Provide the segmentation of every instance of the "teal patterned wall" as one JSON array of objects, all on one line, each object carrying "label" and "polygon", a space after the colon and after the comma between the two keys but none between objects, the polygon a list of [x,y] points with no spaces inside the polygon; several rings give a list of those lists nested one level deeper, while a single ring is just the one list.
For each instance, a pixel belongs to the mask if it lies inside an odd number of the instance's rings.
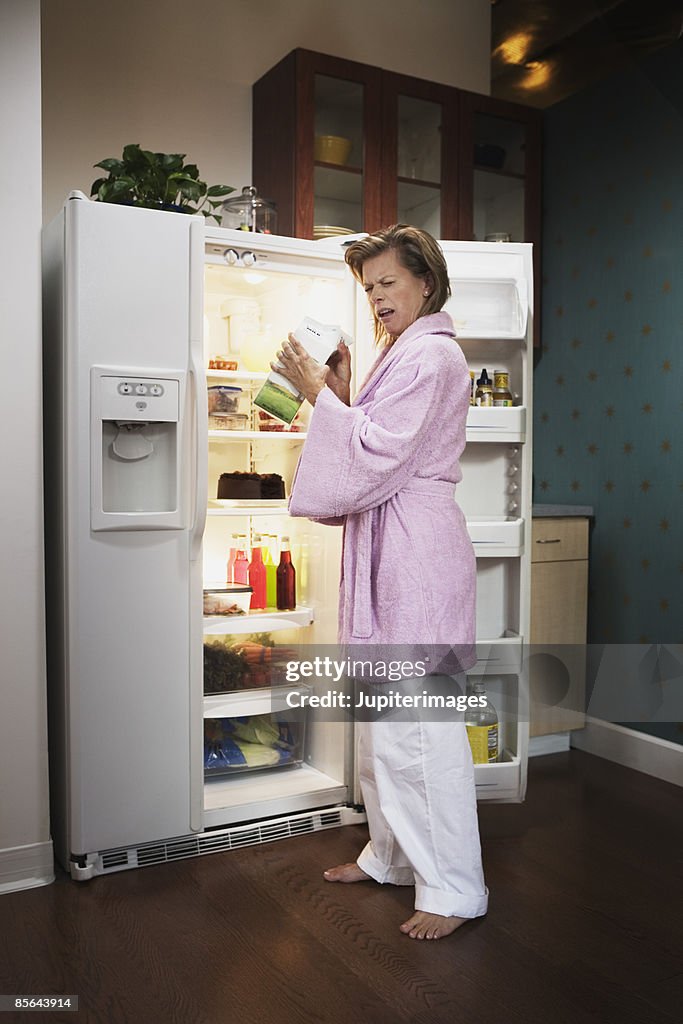
[{"label": "teal patterned wall", "polygon": [[646,61],[549,109],[545,118],[542,354],[535,369],[534,462],[534,501],[594,505],[595,522],[591,538],[589,609],[589,640],[594,643],[678,643],[683,637],[683,43],[677,43]]},{"label": "teal patterned wall", "polygon": [[[596,517],[591,536],[589,600],[589,641],[594,644],[677,644],[683,637],[683,42],[679,42],[642,63],[549,109],[545,117],[542,353],[535,370],[534,463],[534,501],[593,505]],[[651,722],[621,723],[682,744],[683,724],[655,713]],[[667,687],[683,685],[678,661]],[[653,650],[643,647],[643,666]]]}]

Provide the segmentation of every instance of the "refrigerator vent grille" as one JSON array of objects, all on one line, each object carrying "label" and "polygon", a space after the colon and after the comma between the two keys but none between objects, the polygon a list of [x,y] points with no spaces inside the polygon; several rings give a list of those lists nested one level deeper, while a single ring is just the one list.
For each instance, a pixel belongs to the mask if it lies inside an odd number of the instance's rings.
[{"label": "refrigerator vent grille", "polygon": [[195,836],[189,836],[158,843],[124,849],[106,851],[100,854],[95,873],[100,874],[123,869],[147,866],[175,861],[201,855],[252,846],[340,826],[343,822],[341,808],[330,811],[309,813],[248,825],[243,825]]}]

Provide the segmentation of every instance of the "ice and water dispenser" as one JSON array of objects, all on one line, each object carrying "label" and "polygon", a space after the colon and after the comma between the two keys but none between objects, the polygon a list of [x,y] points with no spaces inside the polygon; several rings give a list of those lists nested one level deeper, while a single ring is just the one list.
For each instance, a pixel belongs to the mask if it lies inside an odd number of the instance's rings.
[{"label": "ice and water dispenser", "polygon": [[158,529],[182,528],[181,489],[182,452],[180,447],[184,374],[148,371],[129,371],[96,367],[91,370],[91,524],[93,530]]}]

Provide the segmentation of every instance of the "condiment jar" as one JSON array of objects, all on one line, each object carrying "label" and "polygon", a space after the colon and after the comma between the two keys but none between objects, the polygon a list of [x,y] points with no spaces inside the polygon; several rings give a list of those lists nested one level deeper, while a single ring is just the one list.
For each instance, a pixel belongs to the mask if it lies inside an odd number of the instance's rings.
[{"label": "condiment jar", "polygon": [[492,383],[485,368],[484,368],[480,377],[477,381],[477,385],[475,393],[475,406],[490,407],[493,405],[493,390]]},{"label": "condiment jar", "polygon": [[513,403],[512,395],[509,389],[509,376],[508,372],[494,371],[493,404],[494,407],[511,407]]}]

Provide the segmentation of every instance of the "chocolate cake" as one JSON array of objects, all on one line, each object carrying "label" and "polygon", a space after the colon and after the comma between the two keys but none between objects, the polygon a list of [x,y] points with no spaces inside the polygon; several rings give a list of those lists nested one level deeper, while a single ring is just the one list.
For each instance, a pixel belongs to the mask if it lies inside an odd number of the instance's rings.
[{"label": "chocolate cake", "polygon": [[256,500],[273,499],[283,499],[285,495],[284,481],[279,474],[261,474],[249,472],[234,471],[229,473],[222,473],[218,482],[217,498],[222,499]]}]

